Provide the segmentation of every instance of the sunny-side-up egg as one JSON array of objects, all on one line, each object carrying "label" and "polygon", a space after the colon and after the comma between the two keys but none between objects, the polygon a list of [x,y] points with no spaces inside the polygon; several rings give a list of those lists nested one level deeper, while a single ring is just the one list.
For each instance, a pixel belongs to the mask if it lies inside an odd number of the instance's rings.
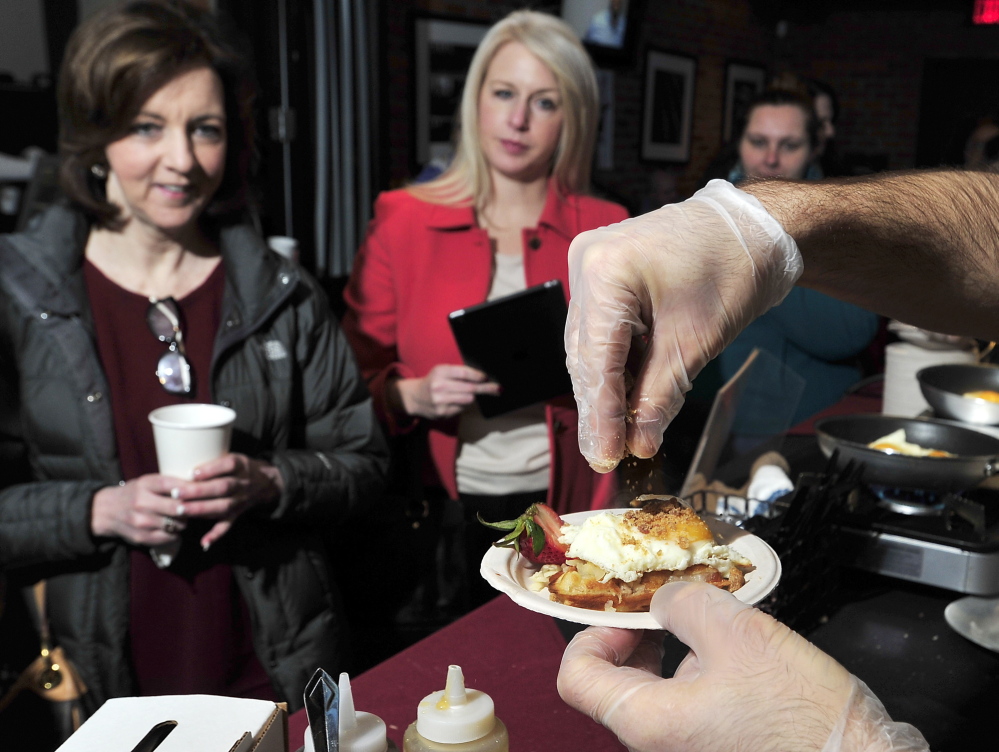
[{"label": "sunny-side-up egg", "polygon": [[630,524],[626,515],[603,513],[588,518],[579,525],[563,525],[561,540],[569,545],[568,558],[590,562],[605,571],[604,582],[614,577],[626,582],[632,582],[646,572],[664,570],[682,570],[697,563],[717,568],[725,577],[732,563],[749,565],[748,560],[726,546],[716,544],[706,525],[696,516],[677,533],[672,541],[646,535]]},{"label": "sunny-side-up egg", "polygon": [[868,444],[870,448],[885,452],[917,457],[955,457],[952,453],[938,449],[926,448],[907,441],[905,429],[899,429]]},{"label": "sunny-side-up egg", "polygon": [[962,397],[973,399],[978,399],[993,403],[999,403],[999,391],[989,390],[979,390],[975,391],[970,391],[963,394]]}]

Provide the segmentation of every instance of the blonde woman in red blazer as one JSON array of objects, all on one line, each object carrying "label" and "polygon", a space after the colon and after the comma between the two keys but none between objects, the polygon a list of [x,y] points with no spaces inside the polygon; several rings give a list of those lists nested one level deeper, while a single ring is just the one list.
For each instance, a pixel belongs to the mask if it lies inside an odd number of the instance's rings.
[{"label": "blonde woman in red blazer", "polygon": [[478,370],[464,366],[448,322],[448,313],[556,278],[569,290],[567,249],[575,234],[626,219],[625,208],[586,195],[598,116],[598,90],[590,61],[574,32],[559,19],[544,13],[517,11],[495,25],[483,39],[470,65],[461,105],[456,154],[451,165],[436,181],[382,194],[344,296],[349,308],[344,323],[389,434],[406,433],[425,421],[429,450],[424,482],[462,505],[470,582],[475,588],[479,560],[496,534],[474,521],[477,511],[490,520],[515,518],[533,501],[546,501],[561,513],[608,506],[613,490],[614,476],[594,474],[580,454],[576,431],[578,415],[571,395],[488,420],[476,409],[475,394],[496,394],[500,387]]}]

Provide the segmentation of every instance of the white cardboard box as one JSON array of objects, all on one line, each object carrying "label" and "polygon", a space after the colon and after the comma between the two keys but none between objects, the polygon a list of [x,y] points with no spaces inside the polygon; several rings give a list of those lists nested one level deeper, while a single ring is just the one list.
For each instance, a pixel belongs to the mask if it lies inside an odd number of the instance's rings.
[{"label": "white cardboard box", "polygon": [[108,700],[56,752],[131,752],[155,725],[172,720],[177,724],[156,748],[156,752],[288,752],[287,710],[285,705],[268,701],[208,695],[170,695],[164,696],[119,698]]}]

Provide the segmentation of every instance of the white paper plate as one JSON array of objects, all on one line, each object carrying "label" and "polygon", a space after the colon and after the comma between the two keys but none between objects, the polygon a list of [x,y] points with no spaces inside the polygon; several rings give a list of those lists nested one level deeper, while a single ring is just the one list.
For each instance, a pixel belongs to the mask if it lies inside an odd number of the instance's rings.
[{"label": "white paper plate", "polygon": [[944,615],[947,622],[956,632],[971,641],[992,651],[999,652],[999,598],[992,598],[969,596],[950,603],[944,610]]},{"label": "white paper plate", "polygon": [[[520,606],[567,621],[581,624],[636,629],[663,629],[649,613],[605,612],[559,604],[550,600],[546,591],[534,592],[529,589],[530,577],[537,569],[511,548],[490,547],[482,560],[480,573],[490,585],[508,595]],[[751,561],[755,569],[746,573],[745,584],[733,595],[747,604],[755,604],[771,593],[781,577],[781,563],[774,550],[763,540],[733,525],[704,516],[704,520],[719,544],[727,545]],[[586,518],[601,511],[589,511],[563,515],[563,521],[577,526]],[[624,513],[629,509],[614,509],[613,513]]]}]

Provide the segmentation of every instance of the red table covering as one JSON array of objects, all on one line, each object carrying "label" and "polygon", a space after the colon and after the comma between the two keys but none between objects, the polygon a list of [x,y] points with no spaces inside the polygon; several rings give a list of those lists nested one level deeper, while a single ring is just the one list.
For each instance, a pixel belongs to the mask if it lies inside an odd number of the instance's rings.
[{"label": "red table covering", "polygon": [[880,394],[849,394],[833,405],[790,429],[787,434],[794,435],[814,435],[814,423],[824,418],[865,413],[879,413],[882,408],[882,398]]},{"label": "red table covering", "polygon": [[[608,730],[567,706],[556,693],[556,676],[566,642],[552,618],[526,610],[503,595],[362,674],[350,679],[356,708],[380,716],[388,725],[388,735],[401,748],[406,727],[415,720],[418,703],[427,694],[444,688],[448,664],[461,665],[467,687],[481,690],[493,697],[497,714],[509,728],[511,750],[518,752],[599,752],[625,749]],[[852,394],[788,431],[791,435],[812,435],[816,420],[836,415],[880,412],[881,394]],[[301,745],[308,720],[303,709],[289,718],[290,747],[294,751]]]},{"label": "red table covering", "polygon": [[[415,720],[418,704],[427,694],[444,688],[448,665],[457,663],[462,669],[467,687],[487,692],[495,702],[496,714],[508,727],[511,750],[518,752],[596,752],[625,750],[610,731],[566,705],[557,694],[556,677],[566,642],[552,617],[521,608],[502,595],[351,680],[355,708],[381,717],[388,726],[388,735],[401,748],[405,729]],[[303,709],[289,718],[290,749],[295,750],[301,746],[308,719]]]}]

